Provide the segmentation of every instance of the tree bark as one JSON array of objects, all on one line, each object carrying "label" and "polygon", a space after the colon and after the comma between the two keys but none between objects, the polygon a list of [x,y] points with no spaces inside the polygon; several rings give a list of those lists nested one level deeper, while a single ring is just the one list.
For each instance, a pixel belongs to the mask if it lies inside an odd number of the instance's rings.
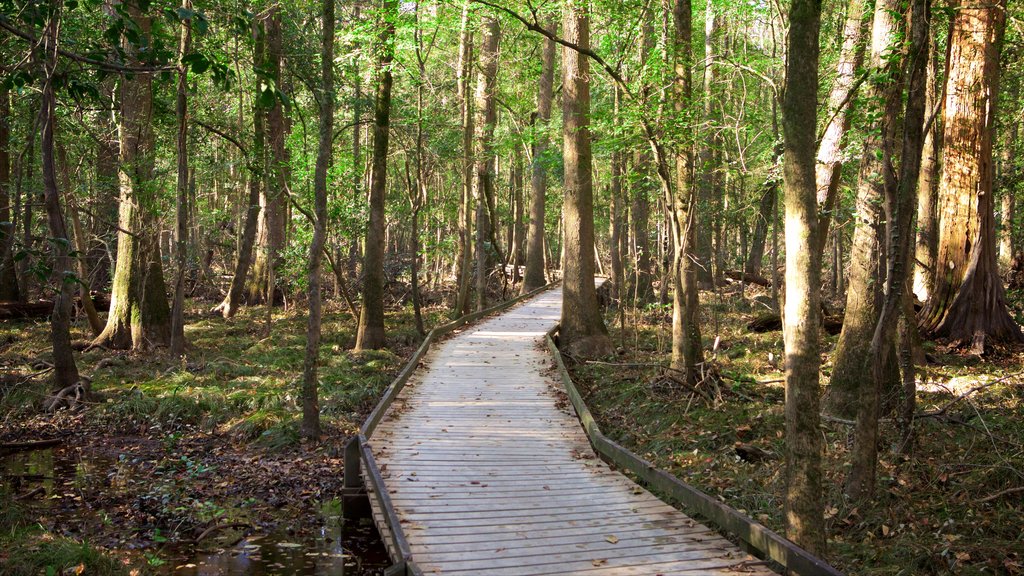
[{"label": "tree bark", "polygon": [[[170,314],[163,275],[156,215],[153,210],[156,192],[153,187],[155,156],[153,126],[153,73],[137,72],[122,81],[119,171],[120,196],[118,250],[112,287],[111,304],[106,326],[94,342],[115,349],[140,349],[168,345],[170,336]],[[129,15],[138,26],[141,39],[150,39],[153,19],[133,3],[125,5]],[[124,48],[132,63],[139,63],[138,47],[125,37]]]},{"label": "tree bark", "polygon": [[56,72],[58,49],[58,33],[63,1],[57,0],[50,5],[49,17],[43,36],[42,50],[43,80],[40,115],[42,170],[44,189],[44,202],[53,250],[53,264],[52,281],[55,285],[54,304],[51,320],[51,340],[53,355],[55,390],[60,390],[78,383],[80,378],[71,346],[70,325],[75,286],[75,273],[72,269],[70,253],[71,243],[62,211],[56,175],[54,133],[56,118],[56,102],[54,80]]},{"label": "tree bark", "polygon": [[1019,327],[1007,310],[1004,288],[997,270],[993,191],[993,140],[999,80],[1000,51],[1005,23],[1006,1],[987,2],[968,0],[961,3],[953,19],[946,92],[939,207],[940,221],[933,293],[919,315],[920,328],[927,335],[970,346],[973,352],[982,353],[988,340],[1018,342],[1024,338]]},{"label": "tree bark", "polygon": [[13,119],[10,114],[10,96],[7,88],[0,88],[0,302],[21,300],[17,272],[13,257],[13,251],[15,228],[12,223],[11,212],[10,177],[11,173],[10,156],[10,126]]},{"label": "tree bark", "polygon": [[[571,355],[582,358],[600,357],[612,353],[613,347],[601,315],[594,283],[594,268],[593,173],[589,124],[590,110],[590,68],[588,58],[574,49],[564,47],[562,51],[563,83],[563,148],[564,166],[563,243],[565,254],[563,261],[563,302],[560,325],[560,345]],[[590,48],[589,1],[565,5],[563,12],[563,29],[566,40],[582,48]]]},{"label": "tree bark", "polygon": [[[671,259],[666,269],[673,286],[673,307],[671,368],[682,374],[686,384],[696,385],[703,367],[703,352],[699,322],[699,295],[696,259],[696,194],[693,185],[694,171],[693,142],[685,137],[676,154],[676,185],[674,194],[666,194],[665,202],[671,233]],[[673,87],[676,115],[684,115],[692,102],[692,81],[691,77],[692,59],[692,6],[690,0],[675,0],[672,13],[674,29],[673,45],[675,78]]]},{"label": "tree bark", "polygon": [[[177,191],[176,214],[176,245],[175,252],[177,268],[172,309],[170,351],[171,357],[181,357],[184,353],[186,345],[184,331],[184,307],[185,277],[188,260],[188,187],[189,183],[188,142],[188,89],[187,70],[184,60],[191,48],[191,18],[182,19],[182,24],[179,54],[179,64],[176,100],[177,134]],[[191,0],[184,0],[183,7],[187,10],[191,10]]]},{"label": "tree bark", "polygon": [[843,41],[840,51],[837,73],[830,93],[828,111],[833,115],[818,146],[816,170],[816,191],[819,214],[819,251],[823,251],[833,213],[836,208],[843,164],[843,146],[845,136],[850,127],[853,107],[853,93],[856,89],[858,69],[862,66],[865,49],[864,37],[866,28],[864,0],[849,0],[843,34]]},{"label": "tree bark", "polygon": [[459,210],[459,228],[457,266],[457,292],[453,315],[457,317],[469,312],[469,305],[472,252],[472,219],[470,215],[472,201],[474,116],[470,97],[472,81],[471,77],[473,45],[471,0],[465,0],[463,7],[457,75],[457,86],[462,122],[462,183]]},{"label": "tree bark", "polygon": [[[555,42],[545,37],[542,41],[541,60],[541,73],[538,81],[537,110],[533,123],[533,138],[529,227],[527,239],[525,272],[521,291],[524,294],[544,286],[546,282],[544,245],[546,208],[547,176],[547,153],[549,142],[548,125],[550,120],[553,98],[553,82],[555,59]],[[548,22],[546,26],[549,30],[554,30],[554,22]]]},{"label": "tree bark", "polygon": [[786,490],[784,508],[787,538],[818,556],[824,553],[826,540],[823,513],[821,460],[823,449],[819,418],[819,398],[820,254],[817,250],[818,218],[815,175],[815,145],[821,0],[793,0],[791,6],[785,95],[783,104],[785,221],[786,225],[786,284],[784,318],[786,459],[785,472]]},{"label": "tree bark", "polygon": [[776,177],[771,176],[761,187],[761,196],[758,211],[755,217],[754,230],[751,240],[750,251],[745,261],[744,272],[751,275],[760,275],[766,246],[769,227],[773,216],[778,195],[779,181]]},{"label": "tree bark", "polygon": [[492,226],[496,226],[497,222],[491,222],[490,208],[494,195],[494,167],[493,138],[496,121],[496,87],[500,30],[497,17],[492,14],[484,15],[481,29],[482,33],[475,101],[476,112],[475,129],[476,151],[473,184],[473,197],[475,205],[475,307],[478,312],[487,307],[487,282],[494,258],[493,253],[499,247],[494,243],[488,244],[493,235]]},{"label": "tree bark", "polygon": [[[261,188],[264,184],[264,167],[266,138],[265,132],[264,111],[257,93],[254,99],[253,112],[253,138],[247,161],[247,171],[249,176],[247,202],[234,274],[227,294],[224,299],[213,311],[221,313],[225,319],[233,317],[237,312],[242,300],[243,293],[253,260],[253,252],[261,211],[260,201]],[[259,66],[262,61],[264,35],[254,23],[253,30],[254,39],[253,66]],[[242,115],[239,107],[239,123],[241,129]]]},{"label": "tree bark", "polygon": [[[894,362],[896,330],[903,315],[904,291],[910,267],[914,235],[913,226],[916,207],[916,196],[922,155],[929,25],[928,0],[912,0],[911,7],[908,54],[909,66],[907,73],[906,106],[903,121],[903,140],[900,170],[896,189],[887,188],[884,199],[887,245],[885,296],[871,341],[869,356],[869,384],[863,385],[858,406],[852,462],[847,491],[853,499],[862,501],[873,496],[876,476],[880,397],[885,385],[900,384],[887,381],[887,365]],[[905,381],[913,382],[913,362],[904,362]],[[890,386],[898,391],[902,386]],[[911,338],[907,332],[905,342]]]},{"label": "tree bark", "polygon": [[391,69],[394,56],[394,46],[395,22],[398,10],[397,0],[384,0],[378,19],[378,85],[375,105],[373,135],[373,155],[369,196],[370,221],[367,230],[364,257],[364,280],[363,299],[355,350],[378,349],[385,345],[384,310],[383,301],[385,288],[384,265],[386,175],[393,77]]},{"label": "tree bark", "polygon": [[867,88],[865,98],[882,112],[869,127],[863,146],[857,188],[856,224],[851,248],[849,280],[843,329],[836,348],[833,373],[828,390],[826,409],[832,413],[845,418],[853,418],[857,413],[858,400],[870,380],[863,377],[863,372],[870,359],[870,346],[881,309],[884,275],[883,253],[885,245],[882,229],[882,202],[895,186],[893,159],[895,152],[895,137],[901,99],[900,60],[889,55],[902,52],[898,45],[902,27],[896,16],[898,12],[898,0],[877,0],[875,7],[869,64],[873,81]]},{"label": "tree bark", "polygon": [[331,160],[334,118],[334,82],[333,69],[334,61],[335,5],[334,0],[323,0],[322,6],[323,26],[322,36],[319,144],[314,176],[315,216],[313,239],[310,247],[308,277],[308,303],[309,309],[302,389],[302,400],[303,414],[301,432],[303,437],[317,439],[320,435],[318,388],[318,371],[322,321],[321,270],[326,237],[327,213],[327,178]]},{"label": "tree bark", "polygon": [[[938,215],[937,210],[939,173],[939,159],[942,121],[940,108],[937,116],[928,128],[925,136],[920,173],[917,191],[918,195],[917,233],[915,249],[915,264],[913,282],[913,292],[923,303],[929,297],[937,252]],[[939,61],[937,45],[934,36],[930,34],[928,72],[926,92],[926,110],[930,113],[941,102],[938,86],[938,71]]]}]

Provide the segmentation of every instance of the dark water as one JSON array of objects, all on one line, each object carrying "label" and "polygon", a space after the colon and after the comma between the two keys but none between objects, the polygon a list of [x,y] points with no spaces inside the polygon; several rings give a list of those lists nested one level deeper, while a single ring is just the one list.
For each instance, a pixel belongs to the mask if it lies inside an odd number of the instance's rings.
[{"label": "dark water", "polygon": [[[369,520],[343,521],[338,503],[326,503],[321,506],[322,526],[303,536],[290,536],[286,534],[252,534],[227,548],[197,549],[187,546],[142,550],[165,562],[155,569],[162,573],[186,576],[198,576],[230,574],[273,575],[317,575],[378,576],[391,564],[376,529]],[[77,454],[69,456],[67,450],[46,449],[12,454],[0,459],[0,481],[13,493],[24,494],[41,486],[46,494],[28,500],[34,507],[51,506],[56,502],[50,495],[74,496],[75,492],[108,489],[112,482],[124,481],[124,475],[130,473],[130,468],[115,460],[103,458],[84,458]]]}]

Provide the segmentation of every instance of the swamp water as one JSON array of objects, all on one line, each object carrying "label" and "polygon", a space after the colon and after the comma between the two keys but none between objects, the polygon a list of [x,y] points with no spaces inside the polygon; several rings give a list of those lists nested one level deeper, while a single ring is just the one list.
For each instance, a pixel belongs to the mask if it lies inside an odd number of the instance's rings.
[{"label": "swamp water", "polygon": [[[328,503],[321,506],[321,525],[307,534],[290,536],[283,533],[260,534],[252,532],[232,545],[221,547],[164,544],[138,550],[151,559],[148,572],[186,576],[201,576],[227,574],[267,575],[288,574],[313,576],[317,575],[378,576],[391,563],[377,531],[370,520],[343,521],[338,503]],[[48,510],[56,510],[63,498],[81,499],[87,494],[114,489],[113,485],[123,485],[132,479],[123,477],[131,470],[116,459],[84,456],[74,451],[57,448],[13,453],[0,458],[0,483],[14,495],[24,495],[35,490],[35,496],[24,500],[27,507],[45,523]],[[72,532],[67,534],[110,547],[117,547],[118,542],[99,542],[88,533],[78,534]],[[65,520],[85,526],[90,523],[84,517]],[[126,538],[132,526],[125,526],[121,538]],[[104,517],[104,510],[90,510]],[[125,548],[138,548],[129,543]]]}]

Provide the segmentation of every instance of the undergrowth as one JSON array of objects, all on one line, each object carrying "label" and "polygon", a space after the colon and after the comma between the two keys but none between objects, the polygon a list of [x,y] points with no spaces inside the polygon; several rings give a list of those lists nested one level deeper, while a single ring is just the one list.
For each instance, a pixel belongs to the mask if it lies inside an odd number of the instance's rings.
[{"label": "undergrowth", "polygon": [[[828,559],[846,573],[877,575],[958,574],[1024,574],[1024,498],[1015,490],[1024,483],[1024,377],[1020,373],[1024,355],[1018,350],[1003,350],[984,360],[949,353],[929,342],[925,347],[937,362],[919,372],[918,413],[926,414],[948,407],[945,413],[915,420],[916,438],[909,455],[896,456],[891,448],[897,435],[893,424],[882,424],[878,493],[873,501],[857,506],[848,501],[842,491],[852,445],[852,426],[824,419],[826,523],[829,534]],[[651,306],[639,312],[627,311],[624,331],[614,310],[607,315],[612,337],[620,348],[615,362],[574,364],[570,369],[604,432],[668,471],[783,534],[784,387],[781,361],[783,350],[782,332],[749,333],[745,324],[763,310],[754,302],[702,293],[705,353],[721,377],[705,396],[693,394],[663,376],[670,355],[670,308]],[[837,336],[825,339],[822,390],[826,389]],[[762,449],[767,456],[748,463],[737,452],[737,443]],[[985,382],[993,383],[950,405],[956,398]]]}]

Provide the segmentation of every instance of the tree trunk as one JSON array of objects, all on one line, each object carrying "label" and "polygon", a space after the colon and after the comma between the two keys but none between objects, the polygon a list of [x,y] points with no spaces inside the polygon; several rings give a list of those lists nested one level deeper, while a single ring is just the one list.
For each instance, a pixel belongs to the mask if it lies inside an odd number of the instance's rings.
[{"label": "tree trunk", "polygon": [[[221,313],[225,319],[233,317],[237,313],[253,260],[253,252],[261,211],[260,201],[261,187],[264,183],[264,168],[266,137],[265,133],[264,110],[257,92],[253,107],[253,130],[252,145],[249,151],[249,157],[246,162],[249,179],[248,186],[247,203],[234,273],[228,292],[224,299],[213,311]],[[253,66],[261,66],[264,40],[264,35],[254,23],[253,30],[255,41],[253,52]],[[239,108],[239,128],[242,123],[241,108]]]},{"label": "tree trunk", "polygon": [[754,229],[749,252],[744,265],[744,273],[752,275],[760,275],[761,271],[763,258],[767,242],[768,231],[777,201],[779,182],[776,177],[771,177],[761,186],[761,196],[758,211],[755,217]]},{"label": "tree trunk", "polygon": [[[623,210],[623,155],[621,151],[614,150],[611,157],[611,180],[609,208],[610,239],[609,237],[610,250],[611,294],[616,305],[621,311],[625,294],[625,273],[621,249],[622,245],[622,233],[624,225]],[[620,88],[616,87],[614,94],[614,120],[618,124],[620,111]]]},{"label": "tree trunk", "polygon": [[327,180],[331,159],[334,118],[334,79],[333,75],[335,24],[335,0],[322,0],[323,20],[321,66],[321,78],[319,142],[314,178],[315,216],[313,239],[310,247],[308,277],[308,303],[309,309],[302,389],[302,401],[303,415],[301,429],[302,436],[313,439],[320,437],[318,386],[318,371],[322,316],[321,273],[324,246],[326,241],[327,209]]},{"label": "tree trunk", "polygon": [[[671,233],[671,261],[666,267],[673,284],[673,308],[671,368],[684,375],[684,382],[695,386],[703,369],[703,352],[699,322],[699,307],[698,272],[695,263],[696,194],[693,185],[694,167],[693,142],[684,140],[676,154],[676,188],[674,194],[666,194],[665,201]],[[692,63],[692,8],[690,0],[675,0],[673,7],[674,39],[674,93],[676,114],[684,115],[692,97],[691,67]]]},{"label": "tree trunk", "polygon": [[993,141],[999,78],[999,58],[1005,20],[1006,0],[990,3],[968,0],[961,4],[953,19],[946,94],[939,209],[941,216],[934,292],[919,315],[920,328],[928,335],[970,345],[973,352],[982,353],[987,340],[1017,342],[1023,339],[1020,329],[1007,310],[1004,290],[997,270],[993,191]]},{"label": "tree trunk", "polygon": [[78,383],[80,378],[71,346],[70,325],[75,286],[75,274],[72,268],[70,253],[71,245],[61,208],[60,193],[57,187],[55,160],[54,129],[57,121],[54,79],[56,71],[58,51],[58,33],[63,1],[57,0],[51,4],[49,18],[43,34],[43,83],[40,114],[42,170],[44,189],[44,201],[53,250],[53,266],[52,281],[55,286],[54,305],[51,317],[51,339],[53,354],[55,389],[59,391]]},{"label": "tree trunk", "polygon": [[[941,138],[942,115],[940,109],[937,116],[928,127],[925,137],[922,155],[922,162],[917,190],[918,196],[917,233],[915,249],[915,264],[913,283],[913,292],[922,303],[929,298],[937,251],[938,216],[937,211],[939,171],[939,157]],[[937,105],[941,105],[938,84],[938,71],[939,61],[937,45],[934,36],[930,34],[928,72],[926,95],[926,109],[930,115]]]},{"label": "tree trunk", "polygon": [[833,213],[836,208],[843,164],[843,141],[851,123],[854,93],[857,84],[856,77],[863,61],[865,49],[864,36],[866,28],[864,0],[849,0],[836,77],[833,83],[829,99],[828,113],[832,115],[817,150],[816,179],[817,200],[819,212],[819,252],[823,251]]},{"label": "tree trunk", "polygon": [[883,199],[894,188],[893,159],[895,152],[895,136],[901,97],[900,69],[901,60],[888,57],[894,53],[901,53],[899,45],[902,26],[896,18],[898,11],[898,0],[877,0],[875,7],[869,67],[875,80],[866,90],[866,100],[881,109],[881,115],[869,128],[863,145],[857,189],[857,205],[856,222],[851,250],[849,279],[843,328],[836,348],[833,373],[828,389],[827,409],[832,413],[849,419],[857,415],[857,403],[869,379],[864,378],[863,372],[870,359],[870,346],[881,308],[884,271],[881,255],[885,250],[881,212]]},{"label": "tree trunk", "polygon": [[[278,292],[275,287],[267,287],[268,279],[276,276],[280,265],[280,254],[285,244],[288,200],[285,190],[288,176],[288,157],[285,145],[287,130],[284,107],[279,98],[275,98],[272,105],[264,109],[267,139],[266,162],[260,163],[264,168],[264,182],[260,202],[262,208],[257,230],[253,269],[248,285],[247,302],[254,303],[267,302],[267,294]],[[272,6],[261,23],[265,40],[264,51],[260,58],[275,89],[280,89],[282,60],[282,37],[280,7]]]},{"label": "tree trunk", "polygon": [[[550,120],[553,98],[553,80],[555,60],[555,42],[545,37],[542,41],[541,62],[541,71],[538,82],[537,111],[532,123],[534,133],[532,154],[530,207],[529,226],[527,240],[525,270],[521,292],[525,294],[541,287],[546,284],[544,247],[547,180],[547,151],[549,143],[548,125]],[[549,21],[545,27],[550,30],[554,29],[554,23]]]},{"label": "tree trunk", "polygon": [[10,100],[8,88],[4,87],[0,89],[0,302],[21,300],[16,268],[13,257],[13,251],[15,228],[12,223],[11,214],[10,176],[11,172],[10,157],[10,125],[13,119],[10,114]]},{"label": "tree trunk", "polygon": [[[188,148],[188,94],[187,69],[184,60],[191,48],[191,18],[182,19],[182,25],[179,54],[178,82],[176,99],[177,135],[177,164],[176,247],[175,252],[177,268],[172,310],[170,353],[171,357],[181,357],[184,353],[186,343],[184,332],[184,305],[185,277],[188,260],[187,248],[188,244],[188,187],[189,183]],[[184,0],[183,7],[187,10],[191,10],[191,0]]]},{"label": "tree trunk", "polygon": [[783,106],[784,154],[784,186],[786,221],[786,281],[784,320],[785,369],[786,389],[785,418],[786,427],[785,472],[786,491],[784,507],[787,538],[819,557],[824,553],[826,538],[823,513],[821,460],[823,449],[819,418],[819,407],[820,253],[817,249],[818,220],[815,174],[815,141],[821,0],[793,0],[791,7],[785,94]]},{"label": "tree trunk", "polygon": [[[170,336],[170,313],[163,276],[156,215],[153,210],[156,192],[153,188],[155,155],[153,128],[153,73],[137,72],[122,81],[119,172],[120,194],[118,250],[111,294],[111,304],[106,326],[94,342],[111,348],[138,349],[168,345]],[[137,23],[142,38],[150,38],[153,19],[145,14],[134,4],[127,4],[128,15]],[[138,63],[139,59],[134,44],[125,39],[124,46],[130,62]]]},{"label": "tree trunk", "polygon": [[[998,250],[999,270],[1004,272],[1009,270],[1015,253],[1013,237],[1013,228],[1016,206],[1013,177],[1013,143],[1017,142],[1019,134],[1019,123],[1011,118],[1008,128],[1008,135],[1004,136],[1004,144],[999,165],[1000,171],[999,177],[1001,198],[1000,215],[1000,225],[998,241]],[[1010,101],[1016,101],[1015,97]]]},{"label": "tree trunk", "polygon": [[384,267],[385,223],[385,200],[392,85],[393,81],[391,68],[394,57],[394,45],[395,23],[398,11],[397,0],[384,0],[378,23],[378,86],[375,105],[373,136],[373,155],[369,196],[369,224],[367,228],[364,256],[364,280],[363,299],[355,350],[378,349],[385,345],[384,310],[383,301],[385,288]]},{"label": "tree trunk", "polygon": [[696,252],[698,265],[696,270],[699,284],[711,288],[722,281],[722,272],[718,255],[720,248],[717,242],[717,233],[720,229],[720,211],[723,189],[720,185],[719,176],[722,142],[718,132],[721,122],[715,95],[716,83],[715,73],[716,45],[722,32],[722,22],[716,17],[713,1],[705,0],[705,20],[703,76],[703,116],[698,158],[698,200],[696,221]]},{"label": "tree trunk", "polygon": [[[900,382],[887,381],[887,365],[894,362],[896,330],[903,315],[904,290],[911,263],[916,196],[922,155],[929,25],[928,0],[912,0],[911,7],[908,54],[909,66],[907,73],[906,108],[903,120],[903,141],[897,189],[887,188],[884,199],[887,245],[885,297],[870,344],[869,361],[870,372],[859,399],[851,469],[847,489],[852,499],[863,501],[873,495],[876,476],[880,397],[883,389],[901,390]],[[904,377],[910,382],[914,382],[912,362],[904,362],[909,374]]]},{"label": "tree trunk", "polygon": [[471,0],[465,0],[462,17],[457,75],[457,90],[461,109],[463,150],[461,199],[459,207],[459,227],[457,269],[457,293],[453,316],[459,316],[469,312],[470,285],[472,254],[471,231],[472,225],[471,211],[473,172],[473,146],[474,118],[470,96],[472,81],[471,77],[473,45]]},{"label": "tree trunk", "polygon": [[[650,199],[653,188],[652,184],[654,177],[651,159],[651,150],[647,147],[642,147],[635,155],[634,164],[637,177],[631,189],[632,201],[630,212],[630,235],[632,239],[631,251],[634,256],[635,267],[634,282],[634,299],[637,304],[643,304],[654,298],[650,234]],[[652,55],[655,34],[653,28],[652,18],[646,18],[641,27],[641,38],[639,44],[639,59],[643,64]],[[646,106],[650,96],[650,89],[646,84],[641,90],[640,97],[641,105]]]},{"label": "tree trunk", "polygon": [[481,28],[482,33],[475,101],[476,113],[475,128],[476,152],[473,185],[473,197],[475,204],[475,253],[476,257],[475,284],[475,307],[478,312],[487,307],[487,281],[494,258],[493,253],[498,247],[495,243],[487,244],[493,236],[492,225],[496,226],[498,222],[491,222],[489,205],[493,202],[494,170],[493,136],[496,122],[496,86],[500,32],[497,16],[485,14]]},{"label": "tree trunk", "polygon": [[[590,68],[588,58],[575,50],[566,47],[562,49],[563,83],[563,151],[564,163],[563,246],[565,253],[563,260],[563,301],[560,325],[560,345],[571,355],[582,358],[593,358],[609,354],[614,350],[600,311],[594,283],[594,267],[593,173],[589,124],[590,114]],[[566,4],[563,10],[563,29],[566,40],[582,48],[590,48],[589,2]]]}]

